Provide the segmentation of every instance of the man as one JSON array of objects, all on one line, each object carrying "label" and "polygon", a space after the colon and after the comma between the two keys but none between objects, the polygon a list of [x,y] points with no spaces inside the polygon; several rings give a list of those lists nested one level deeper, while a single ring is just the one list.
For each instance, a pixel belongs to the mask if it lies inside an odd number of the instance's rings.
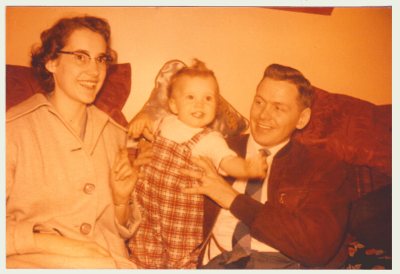
[{"label": "man", "polygon": [[310,120],[313,97],[313,88],[307,79],[297,70],[289,67],[273,64],[266,68],[263,78],[257,88],[250,114],[250,135],[243,135],[228,141],[240,156],[250,157],[261,149],[269,151],[267,160],[269,167],[266,178],[260,182],[259,189],[252,192],[260,193],[257,198],[247,190],[256,183],[237,180],[231,185],[220,177],[207,159],[192,159],[205,171],[202,173],[184,170],[184,174],[198,178],[201,182],[200,186],[182,190],[187,193],[204,194],[212,199],[206,199],[205,208],[204,234],[207,242],[205,256],[201,259],[200,264],[209,261],[203,268],[341,268],[347,256],[346,239],[346,229],[350,206],[350,192],[349,173],[345,164],[326,153],[290,140],[294,131],[303,129]]}]

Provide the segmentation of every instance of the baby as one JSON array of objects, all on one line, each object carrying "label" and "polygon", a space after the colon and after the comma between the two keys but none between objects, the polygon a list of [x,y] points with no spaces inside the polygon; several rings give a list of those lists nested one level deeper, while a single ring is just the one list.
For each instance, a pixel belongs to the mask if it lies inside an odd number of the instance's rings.
[{"label": "baby", "polygon": [[213,72],[207,68],[203,62],[196,59],[191,67],[185,67],[176,72],[171,78],[168,88],[168,104],[172,114],[162,118],[154,124],[146,114],[140,114],[131,121],[128,132],[131,137],[136,138],[143,134],[154,136],[153,147],[153,158],[150,164],[144,167],[142,171],[144,175],[136,184],[135,193],[141,208],[142,222],[134,236],[130,239],[128,245],[131,255],[131,259],[141,268],[195,268],[202,241],[203,205],[203,196],[186,194],[181,192],[181,188],[189,188],[199,183],[194,179],[183,176],[180,172],[181,168],[195,168],[189,159],[193,156],[207,156],[212,160],[215,166],[222,174],[240,178],[265,177],[267,166],[265,156],[260,154],[253,158],[246,160],[239,157],[227,145],[221,133],[214,131],[207,127],[214,121],[218,103],[219,90],[216,78]]}]

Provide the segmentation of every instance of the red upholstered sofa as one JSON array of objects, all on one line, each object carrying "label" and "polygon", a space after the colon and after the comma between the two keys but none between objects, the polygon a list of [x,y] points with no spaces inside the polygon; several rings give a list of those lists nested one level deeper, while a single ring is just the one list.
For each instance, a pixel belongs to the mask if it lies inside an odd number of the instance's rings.
[{"label": "red upholstered sofa", "polygon": [[354,173],[353,187],[354,191],[352,209],[349,225],[349,230],[355,240],[349,247],[349,258],[346,268],[391,268],[392,240],[392,116],[391,105],[375,105],[369,102],[345,95],[330,93],[315,87],[316,96],[311,121],[304,130],[296,133],[295,138],[301,142],[327,150],[352,166]]},{"label": "red upholstered sofa", "polygon": [[[341,159],[352,165],[355,175],[353,184],[354,190],[352,212],[349,224],[349,230],[354,237],[354,241],[349,247],[349,258],[346,268],[391,268],[392,232],[391,228],[392,212],[391,196],[392,160],[392,124],[391,105],[383,105],[379,106],[353,97],[328,92],[315,87],[316,99],[310,124],[302,131],[295,134],[294,138],[301,142],[322,148],[334,154]],[[125,126],[128,122],[121,111],[130,93],[131,79],[130,64],[119,64],[111,66],[105,83],[95,103],[100,108],[113,117],[116,121]],[[16,104],[40,90],[30,68],[21,66],[6,65],[6,108]]]}]

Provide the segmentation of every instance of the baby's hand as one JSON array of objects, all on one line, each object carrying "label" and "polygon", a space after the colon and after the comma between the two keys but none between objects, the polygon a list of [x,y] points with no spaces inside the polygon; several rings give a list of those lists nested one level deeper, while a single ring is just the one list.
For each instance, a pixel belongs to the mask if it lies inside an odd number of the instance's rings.
[{"label": "baby's hand", "polygon": [[264,153],[260,153],[255,156],[246,160],[246,168],[249,178],[263,178],[267,175],[268,165],[266,160],[266,156]]},{"label": "baby's hand", "polygon": [[143,113],[140,113],[134,117],[129,123],[128,128],[128,136],[134,139],[138,138],[142,135],[147,139],[150,141],[154,141],[153,128],[153,122],[148,115]]}]

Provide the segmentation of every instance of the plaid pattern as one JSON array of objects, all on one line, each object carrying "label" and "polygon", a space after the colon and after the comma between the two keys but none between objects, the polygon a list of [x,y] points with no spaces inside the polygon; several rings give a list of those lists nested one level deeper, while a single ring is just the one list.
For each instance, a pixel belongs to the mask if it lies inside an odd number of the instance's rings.
[{"label": "plaid pattern", "polygon": [[211,129],[204,129],[187,142],[179,144],[163,137],[158,134],[153,145],[153,158],[150,164],[144,167],[145,177],[137,182],[135,191],[142,212],[143,220],[134,236],[129,240],[128,247],[131,252],[130,259],[141,268],[195,268],[196,266],[202,240],[203,206],[203,195],[183,194],[180,189],[197,185],[197,180],[182,176],[179,171],[182,168],[195,168],[190,162],[192,148],[203,136],[209,133]]}]

